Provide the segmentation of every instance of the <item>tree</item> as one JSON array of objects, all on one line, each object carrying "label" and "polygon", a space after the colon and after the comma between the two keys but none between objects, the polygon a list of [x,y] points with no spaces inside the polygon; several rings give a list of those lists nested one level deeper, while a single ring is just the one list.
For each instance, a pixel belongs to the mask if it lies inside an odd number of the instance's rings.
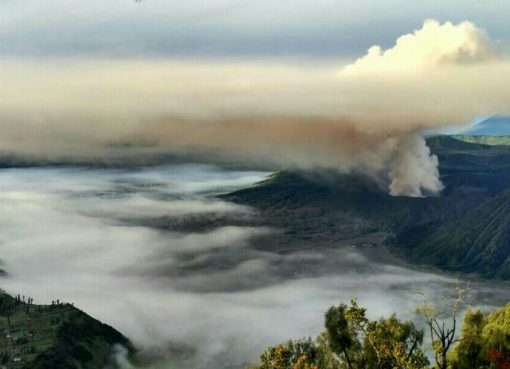
[{"label": "tree", "polygon": [[365,352],[368,369],[419,369],[426,368],[429,364],[428,360],[420,348],[423,340],[423,332],[415,327],[414,323],[410,322],[402,322],[393,315],[389,318],[371,322],[369,324],[365,336]]},{"label": "tree", "polygon": [[355,299],[348,305],[343,304],[329,308],[325,315],[325,323],[326,331],[319,335],[315,342],[310,340],[290,341],[284,344],[268,348],[261,358],[261,365],[253,368],[262,369],[423,369],[427,367],[428,361],[421,349],[423,337],[423,332],[415,328],[413,322],[402,322],[394,316],[376,321],[370,320],[366,317],[366,309],[358,305]]},{"label": "tree", "polygon": [[486,342],[487,347],[498,350],[502,352],[510,353],[510,303],[506,305],[506,306],[491,313],[486,316],[485,323],[482,334]]},{"label": "tree", "polygon": [[474,311],[469,308],[465,315],[459,343],[455,347],[451,356],[452,369],[468,369],[477,368],[482,369],[488,367],[489,363],[486,353],[484,351],[483,329],[485,325],[485,318],[480,310]]},{"label": "tree", "polygon": [[361,346],[357,339],[356,335],[352,326],[346,316],[347,306],[343,304],[336,307],[332,307],[325,313],[325,325],[330,348],[333,353],[344,357],[347,367],[350,369],[354,368],[354,356]]},{"label": "tree", "polygon": [[[429,363],[421,348],[423,341],[423,331],[416,328],[414,322],[398,320],[395,315],[377,320],[370,320],[366,315],[366,309],[358,305],[355,299],[349,305],[343,304],[330,308],[325,315],[326,330],[318,336],[315,342],[310,339],[294,341],[268,348],[261,358],[261,364],[250,369],[429,369]],[[510,369],[510,304],[487,315],[477,310],[468,310],[465,315],[460,338],[455,337],[458,311],[463,298],[464,289],[457,289],[456,294],[448,306],[451,310],[440,311],[435,305],[425,304],[418,309],[426,317],[426,323],[431,332],[431,337],[436,360],[434,368],[457,369]],[[446,322],[443,318],[452,319]]]},{"label": "tree", "polygon": [[[429,303],[425,300],[423,304],[417,308],[417,312],[425,318],[425,322],[429,330],[432,347],[434,354],[436,368],[441,369],[448,369],[449,365],[448,355],[450,350],[458,340],[456,337],[458,311],[464,301],[464,297],[467,287],[462,289],[457,281],[453,297],[449,298],[447,304],[447,308],[441,311],[438,306]],[[445,322],[449,320],[449,325]]]},{"label": "tree", "polygon": [[417,329],[412,322],[402,322],[394,315],[389,318],[377,320],[369,320],[366,316],[366,309],[359,306],[356,300],[351,300],[351,304],[346,310],[346,317],[350,327],[350,331],[354,333],[356,342],[361,342],[361,348],[357,358],[357,368],[378,369],[420,369],[425,368],[428,364],[428,360],[420,349],[423,339],[423,332]]},{"label": "tree", "polygon": [[261,356],[261,365],[255,368],[264,369],[319,369],[318,362],[319,351],[317,347],[311,339],[294,341],[290,340],[285,344],[280,344],[273,347],[269,347]]}]

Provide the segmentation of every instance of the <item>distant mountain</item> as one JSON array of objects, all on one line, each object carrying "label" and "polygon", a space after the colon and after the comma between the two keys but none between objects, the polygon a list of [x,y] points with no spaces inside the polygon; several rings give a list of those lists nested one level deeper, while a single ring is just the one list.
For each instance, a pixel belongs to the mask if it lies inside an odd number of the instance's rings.
[{"label": "distant mountain", "polygon": [[510,116],[496,116],[487,119],[462,132],[459,133],[459,135],[472,136],[510,136]]}]

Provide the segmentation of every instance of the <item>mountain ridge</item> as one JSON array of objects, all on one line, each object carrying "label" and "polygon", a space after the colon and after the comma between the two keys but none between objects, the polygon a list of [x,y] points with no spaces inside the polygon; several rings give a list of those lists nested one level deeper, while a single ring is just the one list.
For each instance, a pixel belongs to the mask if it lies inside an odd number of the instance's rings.
[{"label": "mountain ridge", "polygon": [[9,369],[95,369],[104,367],[110,362],[112,351],[116,345],[123,345],[129,352],[134,353],[133,346],[127,338],[113,328],[91,317],[82,311],[67,303],[54,302],[50,305],[39,305],[33,304],[32,300],[19,297],[14,298],[5,293],[0,291],[0,325],[5,334],[0,337],[0,366]]}]

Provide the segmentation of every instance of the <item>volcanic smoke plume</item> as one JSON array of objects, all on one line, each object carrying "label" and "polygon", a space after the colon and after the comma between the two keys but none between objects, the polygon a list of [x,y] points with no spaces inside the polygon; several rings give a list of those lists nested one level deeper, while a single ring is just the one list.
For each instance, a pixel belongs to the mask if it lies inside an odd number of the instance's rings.
[{"label": "volcanic smoke plume", "polygon": [[436,193],[442,188],[437,167],[438,162],[427,147],[422,133],[445,125],[462,124],[477,116],[508,112],[510,96],[510,62],[493,44],[485,32],[470,22],[455,24],[427,20],[421,29],[398,38],[394,46],[386,51],[375,45],[359,60],[339,67],[337,63],[293,64],[274,61],[243,62],[155,60],[98,60],[48,59],[43,62],[18,59],[0,62],[3,72],[0,78],[0,112],[1,122],[0,153],[54,160],[108,160],[113,157],[142,156],[147,153],[203,154],[237,162],[266,163],[275,167],[324,167],[367,173],[386,185],[392,195],[419,196]]}]

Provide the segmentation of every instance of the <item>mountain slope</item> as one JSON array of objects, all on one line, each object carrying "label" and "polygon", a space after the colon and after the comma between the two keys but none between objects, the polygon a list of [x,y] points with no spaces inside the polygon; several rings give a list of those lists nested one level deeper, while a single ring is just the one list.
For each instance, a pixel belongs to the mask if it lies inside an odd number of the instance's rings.
[{"label": "mountain slope", "polygon": [[[510,222],[510,147],[489,146],[463,142],[447,136],[441,136],[428,139],[431,149],[439,158],[441,178],[446,187],[439,197],[418,198],[396,197],[389,196],[383,185],[368,177],[357,174],[343,174],[332,171],[303,172],[297,171],[282,171],[258,185],[222,196],[231,201],[250,205],[259,209],[266,219],[270,219],[272,225],[286,230],[295,237],[307,238],[312,232],[314,239],[335,239],[353,237],[366,234],[366,230],[383,231],[392,235],[387,240],[397,254],[403,254],[413,262],[435,265],[445,269],[479,273],[488,276],[510,278],[508,262],[508,233]],[[341,227],[351,221],[351,227]]]},{"label": "mountain slope", "polygon": [[510,189],[497,196],[486,204],[471,212],[456,221],[450,222],[436,229],[427,229],[419,231],[415,229],[410,229],[399,235],[397,242],[399,248],[413,260],[418,260],[422,263],[431,264],[445,269],[470,273],[476,272],[486,276],[494,276],[504,278],[510,278]]},{"label": "mountain slope", "polygon": [[320,208],[326,211],[340,210],[383,222],[390,226],[402,227],[419,223],[432,223],[449,221],[464,215],[467,210],[475,208],[510,186],[510,148],[504,148],[473,144],[456,140],[447,136],[429,138],[428,143],[432,150],[439,158],[441,178],[445,185],[445,189],[439,197],[416,198],[390,196],[384,184],[376,183],[372,178],[355,173],[345,174],[334,171],[322,171],[308,172],[289,170],[279,172],[269,179],[255,186],[223,195],[231,201],[248,204],[261,209],[290,213],[298,208]]},{"label": "mountain slope", "polygon": [[96,320],[69,304],[36,305],[23,302],[20,298],[13,298],[0,292],[0,324],[1,330],[6,333],[0,336],[0,364],[9,369],[102,369],[107,365],[114,345],[121,345],[132,351],[131,343],[121,334],[109,326]]}]

